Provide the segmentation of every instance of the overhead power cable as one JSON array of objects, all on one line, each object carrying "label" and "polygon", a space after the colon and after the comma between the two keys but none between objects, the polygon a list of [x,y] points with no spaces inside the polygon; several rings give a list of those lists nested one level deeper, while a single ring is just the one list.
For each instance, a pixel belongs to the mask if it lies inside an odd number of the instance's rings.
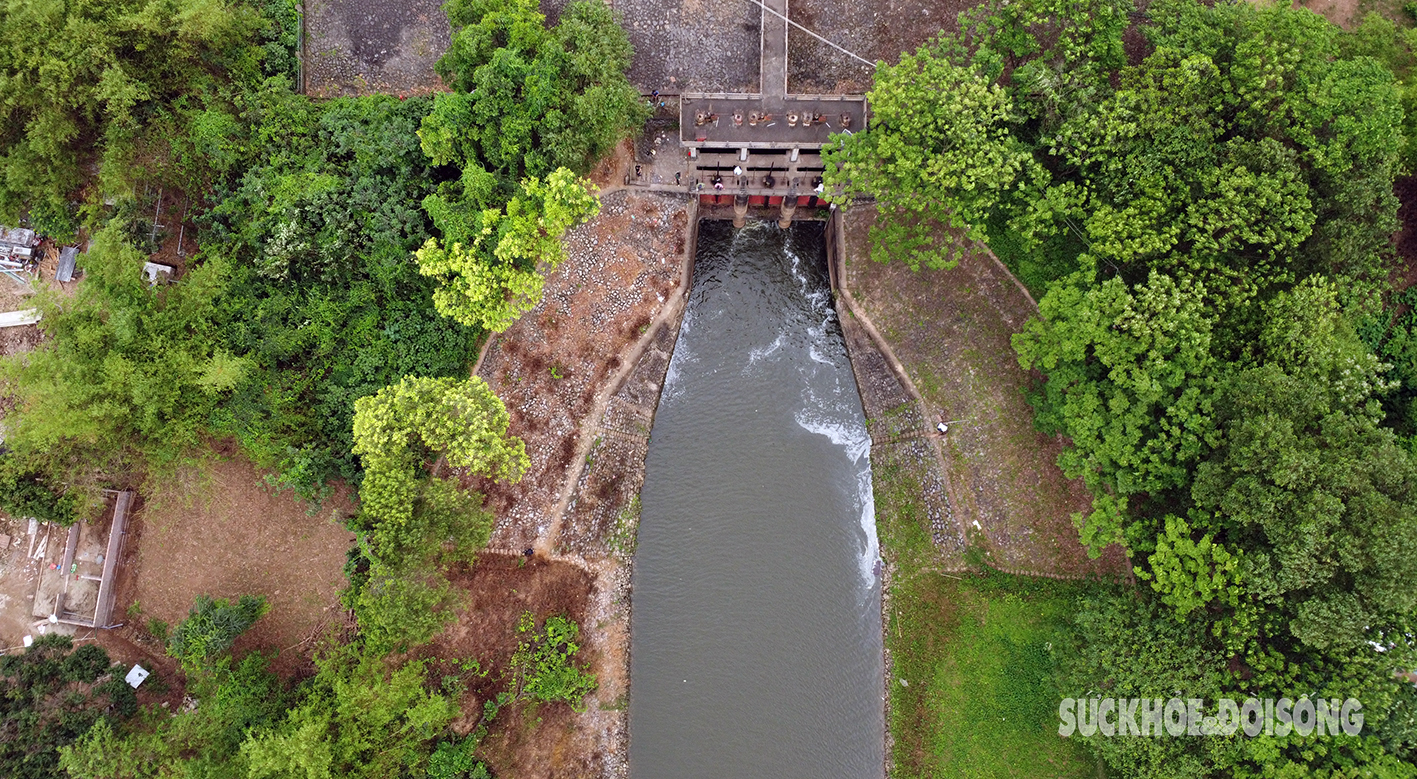
[{"label": "overhead power cable", "polygon": [[856,54],[810,30],[774,9],[768,7],[759,0],[747,0],[760,7],[765,11],[782,19],[788,24],[795,27],[822,42],[860,61],[873,69],[877,67],[875,63]]}]

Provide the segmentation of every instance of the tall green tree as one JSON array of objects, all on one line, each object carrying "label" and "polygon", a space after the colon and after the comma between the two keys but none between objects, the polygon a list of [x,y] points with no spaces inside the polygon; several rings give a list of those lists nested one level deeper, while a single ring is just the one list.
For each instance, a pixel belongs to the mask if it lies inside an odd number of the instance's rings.
[{"label": "tall green tree", "polygon": [[419,775],[427,766],[432,742],[458,714],[456,701],[429,689],[426,680],[428,661],[407,661],[389,666],[380,655],[361,652],[354,646],[335,648],[317,659],[319,671],[311,681],[303,701],[273,728],[253,735],[241,745],[241,756],[248,767],[248,779],[323,779]]},{"label": "tall green tree", "polygon": [[1030,321],[1014,341],[1022,366],[1048,374],[1036,419],[1045,430],[1065,433],[1072,444],[1060,455],[1059,464],[1070,478],[1082,478],[1094,494],[1094,512],[1080,523],[1084,541],[1097,554],[1105,545],[1123,541],[1129,502],[1185,488],[1200,457],[1216,441],[1212,412],[1217,364],[1211,349],[1215,317],[1207,308],[1207,289],[1201,284],[1184,284],[1155,271],[1144,285],[1131,290],[1120,277],[1095,285],[1056,286],[1040,303],[1040,319]]},{"label": "tall green tree", "polygon": [[438,63],[438,71],[455,92],[439,95],[419,131],[422,148],[436,166],[454,166],[461,174],[424,199],[424,206],[440,234],[417,252],[421,272],[442,282],[434,298],[440,312],[459,322],[501,332],[540,299],[544,274],[562,259],[560,240],[564,232],[599,213],[589,183],[577,178],[647,120],[648,110],[626,78],[632,51],[625,33],[602,0],[577,0],[566,6],[556,27],[548,28],[535,0],[455,0],[446,9],[455,31],[451,47]]},{"label": "tall green tree", "polygon": [[361,512],[350,524],[361,536],[361,546],[351,565],[351,588],[344,598],[358,616],[364,637],[381,651],[422,643],[432,637],[450,617],[458,599],[441,572],[449,563],[468,562],[490,537],[491,517],[481,509],[482,496],[465,492],[452,483],[427,475],[427,466],[438,456],[457,469],[513,482],[519,479],[529,465],[523,441],[508,435],[509,416],[503,404],[480,377],[463,380],[406,377],[397,384],[357,402],[354,425],[355,453],[361,456],[366,474],[360,488]]},{"label": "tall green tree", "polygon": [[482,379],[475,377],[463,380],[405,377],[401,382],[357,402],[354,425],[355,453],[363,458],[366,475],[361,487],[362,510],[380,519],[386,538],[392,540],[410,517],[412,498],[421,465],[435,452],[445,457],[450,465],[515,483],[529,465],[523,441],[507,435],[510,418],[501,402]]},{"label": "tall green tree", "polygon": [[544,282],[543,273],[553,269],[565,258],[560,237],[571,227],[581,224],[599,212],[599,205],[587,182],[579,180],[567,169],[559,168],[543,182],[534,178],[523,182],[522,190],[502,209],[486,209],[471,217],[467,234],[451,224],[456,208],[429,201],[435,220],[444,215],[444,242],[431,238],[416,254],[420,273],[443,282],[432,297],[439,312],[466,326],[502,332],[540,301]]},{"label": "tall green tree", "polygon": [[250,363],[220,347],[213,331],[217,299],[227,285],[228,267],[220,261],[208,262],[186,273],[179,284],[152,286],[143,277],[144,256],[128,242],[117,224],[111,224],[95,236],[85,258],[86,278],[72,297],[50,292],[37,298],[46,339],[35,350],[6,358],[0,368],[19,401],[18,412],[7,418],[7,443],[14,455],[31,468],[68,484],[85,505],[97,505],[99,484],[106,479],[125,478],[147,460],[169,461],[200,442],[209,414],[245,376]]},{"label": "tall green tree", "polygon": [[872,229],[872,259],[902,259],[914,269],[951,267],[958,262],[949,253],[950,246],[935,240],[931,230],[943,226],[963,230],[970,239],[987,240],[985,220],[1008,190],[1027,184],[1041,175],[1027,147],[1012,136],[1010,123],[1017,117],[1009,93],[973,64],[957,64],[958,52],[946,43],[938,42],[902,57],[899,65],[879,67],[870,93],[872,127],[869,132],[832,136],[836,144],[825,151],[825,185],[845,188],[848,197],[863,195],[874,197],[887,216],[886,224]]},{"label": "tall green tree", "polygon": [[86,182],[85,165],[98,163],[110,194],[116,194],[134,179],[129,175],[136,151],[145,144],[162,143],[168,117],[181,99],[215,88],[225,77],[259,77],[268,52],[261,45],[267,23],[255,5],[237,0],[110,0],[62,3],[13,0],[3,10],[7,28],[18,31],[0,53],[0,221],[12,224],[25,211],[42,232],[65,236],[76,227],[71,201]]}]

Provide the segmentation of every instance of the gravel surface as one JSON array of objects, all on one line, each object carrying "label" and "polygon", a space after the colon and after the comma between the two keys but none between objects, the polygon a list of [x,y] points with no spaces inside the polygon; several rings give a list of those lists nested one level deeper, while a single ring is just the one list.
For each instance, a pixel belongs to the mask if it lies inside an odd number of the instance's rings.
[{"label": "gravel surface", "polygon": [[745,0],[615,0],[614,5],[636,51],[629,78],[643,92],[722,91],[749,92],[758,90],[761,8]]},{"label": "gravel surface", "polygon": [[421,94],[440,88],[441,83],[432,67],[450,44],[450,28],[440,0],[407,0],[397,3],[384,3],[371,0],[312,0],[306,4],[305,77],[307,94],[321,97],[374,93]]},{"label": "gravel surface", "polygon": [[[976,0],[810,0],[789,0],[789,18],[836,44],[868,60],[895,63],[903,51],[912,51],[943,30],[954,32],[958,13],[980,4]],[[871,87],[871,68],[794,28],[789,30],[789,91],[802,94],[821,93],[860,94]]]},{"label": "gravel surface", "polygon": [[548,277],[542,301],[502,335],[496,336],[478,372],[504,401],[511,416],[510,432],[525,440],[532,467],[517,485],[492,484],[480,478],[471,485],[484,492],[497,519],[492,546],[513,550],[534,546],[551,529],[566,481],[579,473],[577,458],[582,430],[609,378],[619,369],[626,349],[639,340],[679,285],[680,264],[687,224],[684,198],[649,193],[618,192],[603,196],[601,214],[566,236],[567,260]]},{"label": "gravel surface", "polygon": [[[386,5],[367,0],[311,0],[306,7],[306,81],[308,94],[320,96],[382,92],[414,94],[441,88],[432,66],[450,44],[450,30],[439,1],[425,0]],[[626,30],[635,51],[629,78],[641,92],[759,92],[762,9],[750,0],[613,0],[611,4]],[[912,50],[943,29],[954,30],[957,13],[978,4],[972,0],[789,0],[789,18],[868,60],[894,62],[902,51]],[[861,93],[869,87],[871,68],[796,29],[789,31],[789,93]],[[569,0],[541,0],[541,10],[554,25]]]},{"label": "gravel surface", "polygon": [[[491,343],[477,371],[506,403],[512,417],[511,432],[525,440],[532,465],[518,485],[496,485],[480,479],[468,482],[485,493],[497,519],[491,549],[517,555],[532,547],[561,566],[571,564],[594,577],[588,603],[575,607],[583,629],[582,642],[600,687],[574,717],[511,726],[498,748],[497,764],[520,776],[624,778],[628,774],[626,703],[629,683],[630,551],[633,547],[634,511],[627,512],[643,481],[645,444],[681,308],[689,209],[684,197],[622,190],[603,193],[601,215],[566,236],[567,260],[549,276],[541,303]],[[612,183],[634,158],[628,142],[591,177],[602,187]],[[628,377],[611,399],[604,397],[628,370]]]},{"label": "gravel surface", "polygon": [[[645,93],[656,90],[664,92],[758,91],[762,9],[750,0],[615,0],[613,6],[621,16],[635,50],[630,80]],[[788,18],[868,60],[896,61],[901,51],[912,50],[944,28],[953,29],[958,12],[978,4],[970,0],[789,0]],[[871,69],[794,28],[788,32],[789,93],[860,93],[869,87]],[[564,0],[544,0],[542,7],[550,16],[564,6]]]}]

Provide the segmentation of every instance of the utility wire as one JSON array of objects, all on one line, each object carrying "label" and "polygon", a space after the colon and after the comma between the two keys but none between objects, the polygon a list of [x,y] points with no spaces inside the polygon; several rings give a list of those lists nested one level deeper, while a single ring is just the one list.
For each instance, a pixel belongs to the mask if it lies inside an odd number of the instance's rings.
[{"label": "utility wire", "polygon": [[812,31],[792,20],[783,14],[765,5],[759,0],[747,0],[768,12],[780,18],[790,25],[796,27],[809,35],[830,46],[858,60],[874,69],[876,64],[852,52]]}]

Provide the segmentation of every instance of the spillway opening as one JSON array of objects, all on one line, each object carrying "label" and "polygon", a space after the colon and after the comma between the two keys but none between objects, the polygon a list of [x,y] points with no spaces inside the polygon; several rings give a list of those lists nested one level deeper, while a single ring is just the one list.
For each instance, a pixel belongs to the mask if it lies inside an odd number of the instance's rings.
[{"label": "spillway opening", "polygon": [[869,467],[869,436],[833,302],[826,264],[826,236],[821,222],[800,222],[783,231],[774,222],[752,221],[738,231],[725,221],[700,223],[692,285],[651,434],[633,578],[629,770],[636,779],[748,777],[882,777],[884,728],[879,568]]}]

